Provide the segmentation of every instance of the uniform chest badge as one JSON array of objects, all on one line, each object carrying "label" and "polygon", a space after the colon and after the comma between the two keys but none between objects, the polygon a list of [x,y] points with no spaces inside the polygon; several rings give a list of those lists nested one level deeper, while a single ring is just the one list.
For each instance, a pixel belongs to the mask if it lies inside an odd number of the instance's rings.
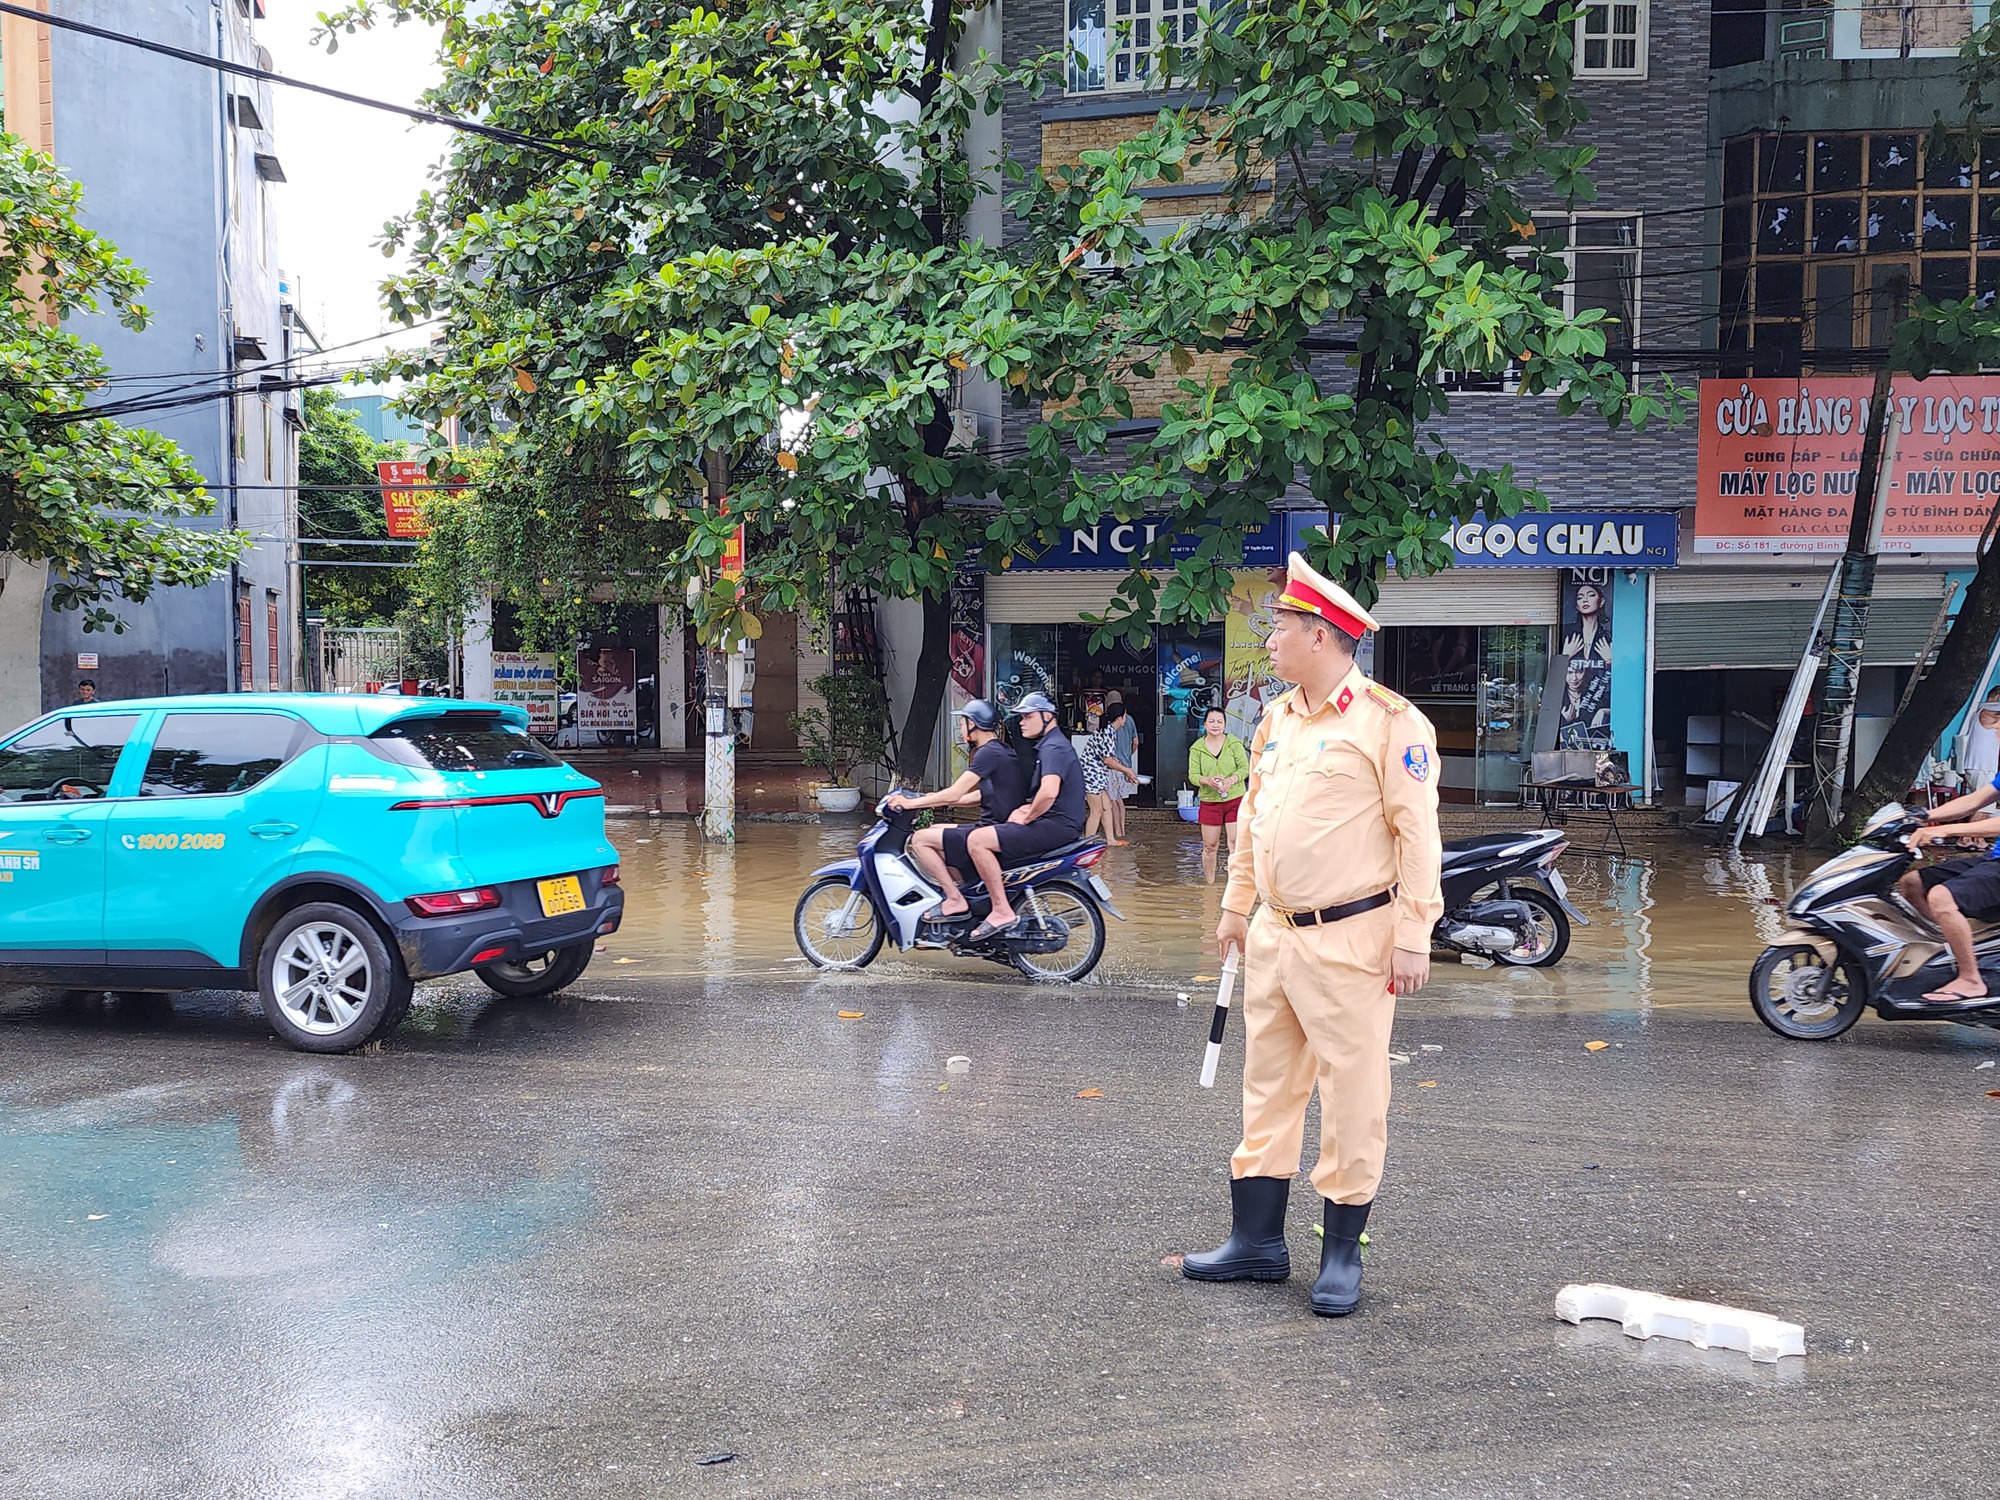
[{"label": "uniform chest badge", "polygon": [[1404,751],[1403,762],[1408,773],[1419,782],[1427,781],[1431,767],[1430,759],[1427,748],[1420,744],[1410,746]]},{"label": "uniform chest badge", "polygon": [[1344,687],[1335,700],[1335,706],[1338,712],[1345,714],[1350,707],[1354,700],[1354,693],[1352,687]]}]

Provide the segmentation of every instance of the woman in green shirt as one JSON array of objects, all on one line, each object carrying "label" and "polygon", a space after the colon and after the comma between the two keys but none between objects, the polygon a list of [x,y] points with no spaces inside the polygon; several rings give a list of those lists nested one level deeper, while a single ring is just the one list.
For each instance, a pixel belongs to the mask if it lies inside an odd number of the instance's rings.
[{"label": "woman in green shirt", "polygon": [[1207,884],[1215,882],[1218,846],[1224,829],[1228,829],[1228,844],[1232,855],[1240,802],[1247,786],[1249,755],[1243,743],[1227,733],[1224,710],[1212,707],[1204,717],[1205,735],[1189,749],[1187,776],[1198,792],[1202,848],[1202,866]]}]

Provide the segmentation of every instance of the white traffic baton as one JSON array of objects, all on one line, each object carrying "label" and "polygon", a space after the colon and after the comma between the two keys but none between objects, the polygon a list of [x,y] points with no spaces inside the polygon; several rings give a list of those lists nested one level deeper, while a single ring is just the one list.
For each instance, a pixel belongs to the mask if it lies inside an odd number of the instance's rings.
[{"label": "white traffic baton", "polygon": [[1234,986],[1239,966],[1240,949],[1232,946],[1224,961],[1205,1055],[1199,1081],[1202,1088],[1213,1087]]}]

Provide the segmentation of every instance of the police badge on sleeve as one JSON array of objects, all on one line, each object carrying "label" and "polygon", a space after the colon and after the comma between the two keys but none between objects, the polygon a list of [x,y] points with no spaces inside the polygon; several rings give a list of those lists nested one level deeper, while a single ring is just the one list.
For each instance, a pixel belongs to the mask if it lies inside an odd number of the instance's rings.
[{"label": "police badge on sleeve", "polygon": [[1408,773],[1419,782],[1427,781],[1432,767],[1427,747],[1421,744],[1414,744],[1405,749],[1403,762]]}]

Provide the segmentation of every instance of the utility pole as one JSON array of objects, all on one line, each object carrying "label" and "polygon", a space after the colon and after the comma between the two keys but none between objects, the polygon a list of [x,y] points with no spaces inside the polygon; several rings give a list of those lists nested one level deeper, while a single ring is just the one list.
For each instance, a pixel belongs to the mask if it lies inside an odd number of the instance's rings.
[{"label": "utility pole", "polygon": [[1858,469],[1847,544],[1839,565],[1829,631],[1824,682],[1813,739],[1814,796],[1808,817],[1808,837],[1818,841],[1839,824],[1843,789],[1851,749],[1853,721],[1887,493],[1892,479],[1900,424],[1895,420],[1890,368],[1886,362],[1876,371]]},{"label": "utility pole", "polygon": [[[727,704],[728,656],[711,643],[704,643],[705,685],[705,733],[703,834],[709,839],[733,842],[736,798],[735,740]],[[705,457],[706,503],[711,512],[722,513],[727,501],[728,459],[723,450],[710,449]]]}]

